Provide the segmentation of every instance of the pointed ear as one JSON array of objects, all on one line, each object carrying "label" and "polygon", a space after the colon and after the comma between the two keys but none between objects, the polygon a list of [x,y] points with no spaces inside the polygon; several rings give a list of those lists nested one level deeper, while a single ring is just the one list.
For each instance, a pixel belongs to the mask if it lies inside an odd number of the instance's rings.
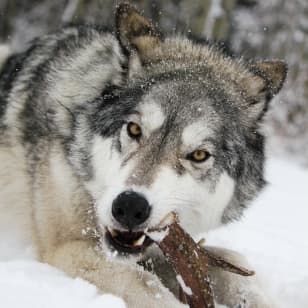
[{"label": "pointed ear", "polygon": [[249,77],[244,78],[241,82],[243,88],[247,94],[248,98],[248,108],[249,118],[253,120],[253,122],[261,119],[267,110],[269,101],[279,92],[282,87],[287,75],[287,66],[285,62],[278,60],[274,60],[270,61],[265,61],[254,63],[250,68],[252,75]]},{"label": "pointed ear", "polygon": [[268,60],[264,61],[258,62],[251,66],[251,70],[255,76],[246,81],[248,95],[250,91],[251,96],[256,96],[260,95],[265,94],[267,99],[270,99],[278,93],[282,87],[287,75],[287,66],[285,62],[278,60]]},{"label": "pointed ear", "polygon": [[151,21],[147,19],[143,16],[133,7],[127,3],[122,3],[117,7],[116,16],[116,22],[117,36],[119,40],[125,51],[129,54],[135,49],[138,53],[142,59],[146,58],[146,55],[155,48],[158,47],[161,41],[161,35],[159,31],[155,28]]}]

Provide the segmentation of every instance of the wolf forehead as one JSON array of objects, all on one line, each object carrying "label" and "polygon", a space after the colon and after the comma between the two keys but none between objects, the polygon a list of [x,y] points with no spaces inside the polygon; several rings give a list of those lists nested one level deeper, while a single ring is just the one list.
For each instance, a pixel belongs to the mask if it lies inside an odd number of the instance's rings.
[{"label": "wolf forehead", "polygon": [[[216,91],[219,86],[213,91],[213,85],[200,85],[200,76],[191,76],[187,80],[187,75],[179,71],[163,74],[153,75],[150,79],[144,80],[125,90],[119,89],[103,95],[90,122],[95,132],[105,138],[117,139],[118,149],[122,151],[120,133],[125,123],[132,122],[139,124],[142,130],[141,146],[136,153],[138,158],[143,161],[142,166],[147,165],[151,162],[151,168],[155,168],[154,164],[166,163],[181,171],[179,160],[195,150],[201,149],[207,151],[210,155],[215,156],[215,165],[222,172],[224,167],[231,164],[223,156],[235,161],[239,156],[230,157],[226,156],[229,148],[235,152],[240,152],[239,148],[243,148],[245,143],[241,125],[239,123],[239,117],[237,107],[226,99],[226,95],[223,89]],[[113,106],[109,113],[105,106]],[[239,142],[230,142],[237,139]],[[220,106],[226,103],[225,107]],[[228,121],[225,120],[227,115]]]},{"label": "wolf forehead", "polygon": [[[192,72],[188,73],[181,70],[173,71],[155,74],[144,80],[140,80],[126,89],[113,89],[104,93],[98,100],[97,108],[94,113],[94,119],[90,120],[95,131],[106,137],[114,134],[116,130],[122,127],[122,125],[130,119],[136,119],[148,135],[156,131],[165,134],[172,131],[173,137],[184,137],[184,129],[197,122],[200,126],[199,131],[191,132],[192,137],[196,138],[202,128],[209,131],[218,138],[222,125],[226,126],[231,123],[240,125],[240,112],[235,100],[239,97],[232,98],[228,93],[229,89],[225,90],[220,83],[216,83],[203,72]],[[110,112],[116,116],[108,115],[108,106],[110,106]],[[223,121],[227,116],[229,121]]]}]

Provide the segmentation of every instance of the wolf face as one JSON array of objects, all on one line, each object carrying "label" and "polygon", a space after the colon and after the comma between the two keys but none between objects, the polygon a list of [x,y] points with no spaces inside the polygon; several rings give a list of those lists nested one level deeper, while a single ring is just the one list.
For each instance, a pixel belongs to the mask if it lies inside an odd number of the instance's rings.
[{"label": "wolf face", "polygon": [[[98,218],[101,225],[111,230],[140,232],[149,227],[155,227],[170,211],[175,211],[186,228],[193,234],[200,232],[200,224],[207,230],[220,224],[225,209],[233,197],[235,186],[235,182],[226,166],[220,164],[222,142],[220,136],[223,129],[219,115],[213,107],[209,97],[202,92],[191,94],[192,84],[184,85],[182,81],[169,81],[164,84],[154,85],[149,89],[144,90],[137,96],[124,97],[126,93],[120,94],[116,104],[131,105],[131,109],[125,111],[121,118],[117,113],[117,125],[105,132],[106,126],[97,126],[98,120],[88,122],[89,128],[93,133],[88,162],[89,178],[86,185],[95,200]],[[111,116],[104,112],[104,117]],[[91,127],[90,122],[97,124]],[[102,101],[98,105],[107,103]],[[100,123],[107,123],[103,119]],[[139,202],[145,205],[138,206]],[[183,105],[186,101],[190,104]]]},{"label": "wolf face", "polygon": [[[172,95],[168,95],[169,81],[166,85],[153,86],[149,93],[144,93],[128,114],[123,117],[123,124],[109,137],[95,134],[91,152],[92,161],[93,177],[88,184],[95,197],[99,217],[103,225],[120,230],[131,228],[135,230],[142,230],[148,226],[155,226],[171,211],[176,211],[179,215],[181,220],[192,233],[198,232],[200,223],[207,228],[211,228],[219,224],[225,207],[231,200],[234,190],[234,181],[219,162],[219,140],[220,125],[219,116],[211,106],[204,103],[205,97],[192,97],[189,92],[179,98],[184,86],[181,82],[172,85]],[[149,214],[146,220],[139,224],[130,226],[119,222],[113,211],[114,203],[118,196],[126,192],[128,194],[136,193],[147,201],[149,208]],[[185,107],[181,108],[183,100],[192,102]],[[207,118],[209,112],[214,116]],[[189,85],[186,90],[192,89]]]},{"label": "wolf face", "polygon": [[150,22],[140,15],[133,8],[123,5],[118,13],[118,32],[119,40],[128,58],[128,82],[123,86],[107,88],[101,96],[93,102],[91,111],[82,110],[77,121],[73,146],[73,163],[85,179],[86,186],[94,200],[99,224],[114,248],[131,253],[142,251],[150,242],[143,232],[148,228],[156,226],[170,211],[176,212],[184,228],[192,234],[211,229],[240,216],[247,204],[264,185],[263,172],[263,137],[258,131],[259,124],[267,108],[268,102],[279,90],[285,78],[286,70],[285,64],[279,61],[270,61],[247,65],[226,57],[208,46],[200,46],[181,38],[162,40]]}]

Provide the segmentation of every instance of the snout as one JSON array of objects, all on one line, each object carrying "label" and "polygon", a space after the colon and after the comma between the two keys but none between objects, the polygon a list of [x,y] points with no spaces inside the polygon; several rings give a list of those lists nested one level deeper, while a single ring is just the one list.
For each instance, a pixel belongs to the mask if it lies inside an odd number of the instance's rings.
[{"label": "snout", "polygon": [[153,242],[145,233],[146,224],[151,212],[151,207],[146,199],[141,195],[132,191],[125,191],[117,196],[112,203],[112,216],[121,226],[125,231],[108,228],[106,234],[109,244],[119,252],[132,254],[141,252]]},{"label": "snout", "polygon": [[121,224],[125,228],[131,231],[137,228],[145,222],[150,217],[151,208],[147,200],[141,195],[135,192],[131,191],[125,191],[117,196],[112,205],[112,214],[116,221]]}]

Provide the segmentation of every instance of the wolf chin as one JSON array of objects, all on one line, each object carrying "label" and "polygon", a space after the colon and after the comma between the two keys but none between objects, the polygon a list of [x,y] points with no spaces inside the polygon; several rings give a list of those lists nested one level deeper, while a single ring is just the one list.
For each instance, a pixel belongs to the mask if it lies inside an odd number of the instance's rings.
[{"label": "wolf chin", "polygon": [[[105,32],[98,28],[89,26],[67,27],[57,33],[44,36],[38,39],[23,53],[10,56],[2,66],[0,78],[0,158],[1,164],[0,193],[1,225],[9,224],[24,228],[35,244],[40,260],[63,270],[73,277],[79,276],[95,284],[100,290],[121,296],[130,307],[183,307],[176,298],[162,283],[175,292],[176,288],[168,277],[170,269],[160,260],[158,250],[144,233],[147,228],[155,226],[171,211],[176,212],[183,227],[193,236],[240,217],[245,208],[263,186],[264,138],[258,129],[271,99],[281,88],[286,75],[286,65],[281,61],[244,62],[224,55],[213,46],[196,44],[183,37],[163,38],[151,22],[126,3],[117,8],[116,16],[117,34]],[[216,302],[233,307],[271,307],[255,278],[240,278],[235,275],[211,269]],[[145,260],[149,254],[158,262],[157,272],[161,274],[161,280],[151,273],[143,270],[136,260]],[[245,262],[237,254],[221,249],[220,253],[241,262]]]}]

